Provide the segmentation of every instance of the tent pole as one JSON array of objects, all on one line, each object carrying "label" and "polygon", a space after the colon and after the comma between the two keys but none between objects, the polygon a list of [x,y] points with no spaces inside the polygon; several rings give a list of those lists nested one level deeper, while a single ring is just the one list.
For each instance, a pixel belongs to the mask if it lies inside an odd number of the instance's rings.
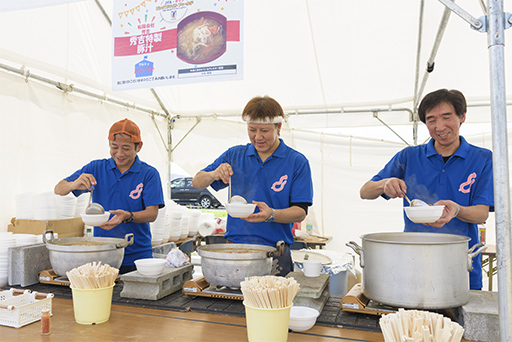
[{"label": "tent pole", "polygon": [[500,324],[500,341],[512,341],[512,246],[510,200],[509,169],[508,154],[505,80],[504,65],[504,30],[505,18],[503,8],[503,0],[488,0],[488,21],[487,40],[489,48],[489,57],[491,89],[491,107],[493,138],[493,160],[496,226],[496,238],[498,281],[498,301]]}]

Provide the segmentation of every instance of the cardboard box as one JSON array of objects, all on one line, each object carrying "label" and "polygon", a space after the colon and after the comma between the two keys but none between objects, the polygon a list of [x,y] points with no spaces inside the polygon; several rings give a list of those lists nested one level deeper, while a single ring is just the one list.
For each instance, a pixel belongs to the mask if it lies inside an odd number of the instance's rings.
[{"label": "cardboard box", "polygon": [[57,233],[59,238],[64,237],[82,237],[84,233],[84,224],[81,218],[77,218],[56,220],[27,220],[12,218],[11,222],[8,226],[8,232],[41,235],[46,229],[51,230],[55,233]]},{"label": "cardboard box", "polygon": [[362,275],[360,271],[356,268],[355,271],[355,275],[349,272],[348,276],[347,277],[347,292],[351,290],[353,286],[354,286],[357,284],[362,282]]}]

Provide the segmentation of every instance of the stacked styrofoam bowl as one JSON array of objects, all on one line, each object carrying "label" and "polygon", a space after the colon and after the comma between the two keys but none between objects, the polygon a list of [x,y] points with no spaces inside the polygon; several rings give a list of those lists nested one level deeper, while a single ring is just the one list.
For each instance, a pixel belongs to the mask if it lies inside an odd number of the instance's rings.
[{"label": "stacked styrofoam bowl", "polygon": [[190,212],[188,226],[188,231],[189,229],[188,235],[189,237],[194,236],[198,233],[199,224],[201,213],[201,211],[197,209],[191,209]]},{"label": "stacked styrofoam bowl", "polygon": [[172,208],[174,209],[169,211],[169,226],[170,230],[169,241],[175,242],[176,241],[180,240],[181,232],[181,228],[182,212],[176,208]]},{"label": "stacked styrofoam bowl", "polygon": [[37,194],[33,197],[33,216],[35,220],[56,220],[58,216],[57,213],[56,198],[53,192],[45,192]]},{"label": "stacked styrofoam bowl", "polygon": [[34,192],[26,192],[28,193],[23,193],[15,195],[16,215],[16,219],[22,219],[29,220],[33,219],[33,198],[35,194]]},{"label": "stacked styrofoam bowl", "polygon": [[165,207],[158,209],[158,214],[157,219],[153,222],[150,223],[150,227],[152,236],[152,244],[153,246],[158,245],[162,243],[164,234],[165,214]]},{"label": "stacked styrofoam bowl", "polygon": [[187,214],[186,216],[182,216],[181,223],[180,240],[183,240],[187,238],[188,236],[188,225],[189,217]]},{"label": "stacked styrofoam bowl", "polygon": [[9,258],[8,251],[9,247],[16,247],[16,240],[11,232],[2,232],[0,235],[0,287],[7,285],[8,281],[8,256]]},{"label": "stacked styrofoam bowl", "polygon": [[168,207],[165,214],[165,215],[163,227],[163,236],[162,243],[166,243],[169,241],[170,235],[170,217]]},{"label": "stacked styrofoam bowl", "polygon": [[65,196],[55,196],[56,200],[58,218],[61,219],[67,219],[74,218],[75,214],[77,199],[74,195],[70,194],[69,194]]},{"label": "stacked styrofoam bowl", "polygon": [[39,243],[38,238],[35,234],[13,234],[14,239],[15,237],[16,246],[21,246],[30,245],[34,244]]}]

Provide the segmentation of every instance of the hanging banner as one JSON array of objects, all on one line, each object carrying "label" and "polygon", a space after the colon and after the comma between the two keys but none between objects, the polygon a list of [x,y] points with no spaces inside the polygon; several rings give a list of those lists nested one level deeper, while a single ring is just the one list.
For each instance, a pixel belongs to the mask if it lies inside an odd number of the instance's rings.
[{"label": "hanging banner", "polygon": [[112,31],[113,37],[112,86],[113,90],[123,90],[200,82],[239,80],[243,79],[243,55],[242,34],[243,0],[196,0],[192,1],[174,0],[122,0],[114,2],[114,9]]}]

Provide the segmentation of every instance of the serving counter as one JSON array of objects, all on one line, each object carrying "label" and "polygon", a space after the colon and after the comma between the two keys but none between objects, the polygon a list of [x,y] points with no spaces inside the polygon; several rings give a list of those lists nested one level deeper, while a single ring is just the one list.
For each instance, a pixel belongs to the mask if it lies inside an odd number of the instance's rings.
[{"label": "serving counter", "polygon": [[[236,317],[219,314],[211,314],[195,312],[180,312],[132,306],[113,304],[109,321],[96,325],[83,325],[75,323],[72,300],[61,298],[53,298],[53,315],[50,320],[50,336],[41,336],[41,325],[39,321],[18,329],[0,326],[0,335],[3,341],[71,341],[75,342],[86,341],[185,341],[247,341],[247,336],[245,317]],[[361,341],[384,341],[382,333],[330,327],[316,325],[311,329],[305,332],[290,332],[288,341],[330,341],[334,340]]]}]

